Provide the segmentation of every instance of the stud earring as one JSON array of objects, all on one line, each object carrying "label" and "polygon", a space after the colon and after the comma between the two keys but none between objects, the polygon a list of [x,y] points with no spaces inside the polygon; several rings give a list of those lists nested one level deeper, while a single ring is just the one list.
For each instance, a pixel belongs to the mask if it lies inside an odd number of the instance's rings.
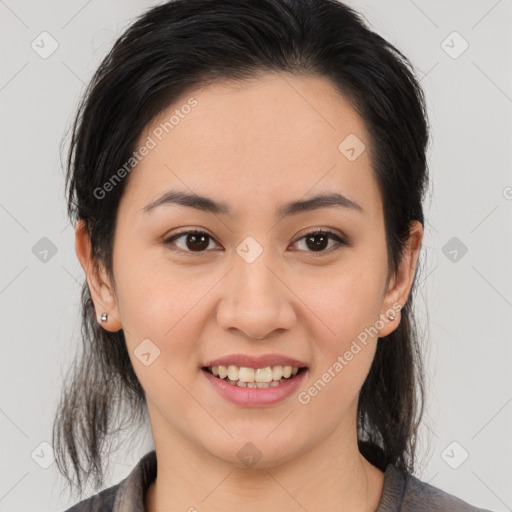
[{"label": "stud earring", "polygon": [[102,313],[101,317],[101,321],[102,323],[107,322],[108,317],[108,313],[104,313],[106,312]]},{"label": "stud earring", "polygon": [[394,313],[389,313],[388,315],[388,319],[391,321],[395,320],[396,317],[395,317]]}]

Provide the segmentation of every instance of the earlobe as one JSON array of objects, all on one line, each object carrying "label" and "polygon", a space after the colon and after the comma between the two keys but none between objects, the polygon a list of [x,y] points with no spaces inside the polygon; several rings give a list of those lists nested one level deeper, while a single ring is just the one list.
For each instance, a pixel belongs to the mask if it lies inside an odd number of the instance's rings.
[{"label": "earlobe", "polygon": [[379,320],[375,323],[378,330],[378,337],[381,338],[386,336],[393,332],[398,326],[400,322],[402,303],[397,300],[390,305],[381,315]]},{"label": "earlobe", "polygon": [[102,326],[106,330],[113,332],[120,330],[122,326],[119,316],[116,298],[106,272],[101,264],[95,261],[92,255],[90,239],[85,223],[82,219],[78,219],[75,229],[75,250],[81,265],[84,270],[92,299],[94,304],[97,320]]},{"label": "earlobe", "polygon": [[400,323],[400,313],[401,309],[408,299],[414,280],[420,250],[423,236],[423,227],[419,221],[412,221],[410,227],[410,234],[400,262],[398,270],[390,281],[389,288],[386,294],[383,306],[384,310],[381,315],[383,326],[379,331],[379,337],[383,337],[388,335],[396,329]]}]

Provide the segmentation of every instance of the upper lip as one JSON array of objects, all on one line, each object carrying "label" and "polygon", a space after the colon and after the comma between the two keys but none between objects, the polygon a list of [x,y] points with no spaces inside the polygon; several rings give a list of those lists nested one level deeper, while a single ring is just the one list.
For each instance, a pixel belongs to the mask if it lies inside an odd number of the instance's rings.
[{"label": "upper lip", "polygon": [[258,368],[281,365],[282,366],[290,366],[299,368],[308,366],[306,364],[299,360],[278,354],[267,354],[259,356],[253,356],[246,354],[233,354],[209,361],[205,366],[207,367],[235,365],[239,367]]}]

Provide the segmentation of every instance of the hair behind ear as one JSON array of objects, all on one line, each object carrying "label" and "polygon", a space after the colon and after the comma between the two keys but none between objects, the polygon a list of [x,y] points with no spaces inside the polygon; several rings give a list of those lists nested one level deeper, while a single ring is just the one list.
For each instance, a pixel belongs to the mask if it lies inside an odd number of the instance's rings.
[{"label": "hair behind ear", "polygon": [[[383,471],[388,464],[393,464],[405,471],[413,472],[417,429],[422,417],[424,404],[423,365],[419,346],[415,337],[416,329],[411,328],[410,301],[408,300],[401,311],[401,320],[399,326],[387,336],[379,339],[372,366],[360,392],[358,407],[358,426],[360,433],[360,451],[369,461]],[[379,430],[375,429],[374,425],[379,425]]]},{"label": "hair behind ear", "polygon": [[76,477],[76,485],[81,496],[88,481],[92,478],[94,487],[99,489],[103,484],[104,473],[103,462],[105,456],[112,452],[118,435],[126,428],[131,428],[142,425],[147,416],[145,395],[133,369],[126,348],[123,331],[111,332],[106,331],[98,324],[88,285],[84,284],[82,290],[82,353],[77,355],[66,379],[68,385],[61,396],[56,413],[56,419],[53,426],[52,439],[57,466],[72,488],[73,481],[68,470],[68,456]]}]

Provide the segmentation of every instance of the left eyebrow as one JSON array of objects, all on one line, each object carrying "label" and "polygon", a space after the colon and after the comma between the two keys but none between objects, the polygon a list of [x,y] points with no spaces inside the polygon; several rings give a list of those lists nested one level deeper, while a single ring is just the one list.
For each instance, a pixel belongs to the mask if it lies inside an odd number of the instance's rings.
[{"label": "left eyebrow", "polygon": [[351,209],[363,213],[364,211],[360,205],[342,194],[334,192],[326,192],[308,199],[293,201],[282,206],[278,211],[278,218],[281,219],[284,217],[297,214],[316,210],[321,208],[334,207],[340,207],[346,209]]},{"label": "left eyebrow", "polygon": [[[290,202],[283,205],[277,210],[277,218],[281,219],[285,217],[316,210],[321,208],[336,207],[357,211],[363,213],[363,208],[358,204],[344,195],[336,192],[324,192],[308,199],[303,199]],[[176,190],[173,190],[166,193],[143,208],[143,212],[148,212],[160,206],[171,204],[177,204],[182,206],[194,208],[199,210],[211,213],[233,216],[233,209],[226,203],[217,201],[208,197]]]}]

